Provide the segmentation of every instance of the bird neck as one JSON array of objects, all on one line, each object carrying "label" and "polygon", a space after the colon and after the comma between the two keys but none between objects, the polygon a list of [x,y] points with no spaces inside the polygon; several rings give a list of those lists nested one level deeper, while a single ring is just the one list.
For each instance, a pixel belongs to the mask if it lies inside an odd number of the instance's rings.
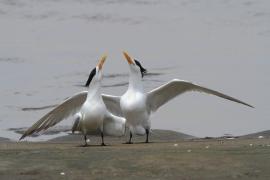
[{"label": "bird neck", "polygon": [[134,90],[138,91],[143,92],[144,88],[143,90],[142,78],[141,75],[133,74],[135,73],[130,73],[129,78],[129,85],[128,90]]},{"label": "bird neck", "polygon": [[97,99],[101,98],[101,94],[100,90],[101,84],[99,81],[96,81],[92,83],[89,85],[88,96],[87,94],[87,99],[92,99],[90,100]]}]

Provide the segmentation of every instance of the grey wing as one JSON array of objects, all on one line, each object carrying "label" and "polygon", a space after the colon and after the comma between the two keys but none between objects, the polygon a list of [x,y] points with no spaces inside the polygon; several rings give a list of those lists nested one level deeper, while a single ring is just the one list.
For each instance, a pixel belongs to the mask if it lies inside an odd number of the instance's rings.
[{"label": "grey wing", "polygon": [[108,109],[108,111],[115,115],[123,117],[123,115],[120,105],[120,96],[115,96],[104,94],[102,94],[102,97],[107,109]]},{"label": "grey wing", "polygon": [[106,135],[117,136],[123,136],[125,133],[125,127],[126,119],[122,117],[116,116],[109,112],[108,112],[104,119],[103,124],[103,130]]},{"label": "grey wing", "polygon": [[40,132],[40,131],[48,129],[48,128],[53,126],[69,116],[74,114],[80,109],[82,105],[85,101],[87,96],[87,91],[83,91],[69,98],[59,105],[52,110],[44,116],[34,124],[24,133],[20,139],[20,140],[27,136],[28,136],[36,132]]},{"label": "grey wing", "polygon": [[212,90],[183,80],[174,79],[163,85],[147,93],[147,104],[150,112],[151,111],[155,111],[160,107],[175,97],[179,95],[189,91],[193,91],[202,92],[214,95],[225,99],[239,103],[247,106],[252,107],[254,107],[244,102],[224,94],[217,91]]}]

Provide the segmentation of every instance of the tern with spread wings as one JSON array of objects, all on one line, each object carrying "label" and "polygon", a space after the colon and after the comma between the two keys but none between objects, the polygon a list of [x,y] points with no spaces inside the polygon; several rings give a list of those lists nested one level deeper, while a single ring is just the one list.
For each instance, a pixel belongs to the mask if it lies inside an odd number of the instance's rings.
[{"label": "tern with spread wings", "polygon": [[132,135],[135,134],[142,135],[146,134],[146,138],[145,142],[148,143],[149,141],[149,134],[151,126],[150,116],[152,112],[156,111],[162,106],[174,98],[186,92],[196,91],[214,95],[222,98],[242,104],[250,107],[254,107],[246,103],[235,98],[229,96],[217,91],[192,83],[184,80],[174,79],[159,87],[148,92],[144,92],[142,80],[143,77],[146,72],[146,69],[142,67],[141,63],[139,61],[132,58],[130,56],[127,52],[123,52],[123,54],[128,63],[129,67],[129,85],[127,91],[121,96],[109,96],[110,103],[106,105],[109,110],[113,113],[117,115],[122,116],[126,118],[126,125],[129,129],[129,133],[130,135],[128,143],[132,143]]},{"label": "tern with spread wings", "polygon": [[101,135],[102,141],[101,145],[105,145],[104,140],[104,134],[116,136],[120,136],[124,135],[125,131],[125,118],[117,116],[108,111],[104,103],[104,102],[108,101],[109,104],[111,100],[109,95],[103,97],[100,92],[102,76],[102,67],[105,61],[107,56],[103,56],[100,60],[97,66],[92,70],[86,83],[86,86],[89,86],[89,90],[81,92],[69,98],[61,104],[52,110],[44,116],[27,130],[22,136],[20,140],[34,133],[40,132],[45,130],[53,126],[71,115],[75,115],[75,122],[72,128],[72,132],[77,131],[81,131],[84,137],[85,142],[85,146],[87,146],[87,138],[86,136],[90,133],[98,131]]}]

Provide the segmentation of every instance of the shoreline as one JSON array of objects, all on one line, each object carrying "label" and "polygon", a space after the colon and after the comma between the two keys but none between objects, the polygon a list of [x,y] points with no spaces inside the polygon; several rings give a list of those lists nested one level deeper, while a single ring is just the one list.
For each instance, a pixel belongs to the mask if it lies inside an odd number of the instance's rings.
[{"label": "shoreline", "polygon": [[[151,131],[150,139],[161,141],[169,141],[183,139],[187,139],[196,138],[193,136],[182,133],[174,131],[168,130],[155,129]],[[31,142],[52,142],[81,141],[82,139],[82,135],[80,134],[70,134],[69,132],[69,134],[56,137],[43,141],[43,140],[32,141],[36,136],[37,135],[32,135],[34,136],[29,138],[32,139],[29,141],[28,137],[27,137],[20,142],[25,142],[23,141]],[[109,142],[111,141],[115,142],[126,141],[124,140],[129,138],[127,134],[124,136],[119,137],[107,136],[105,134],[105,140],[106,142],[106,138]],[[97,135],[93,134],[94,135],[88,135],[88,138],[92,141],[99,141],[100,137],[101,136]],[[15,142],[20,140],[14,140],[3,137],[2,139],[0,136],[0,142],[4,141],[8,141]],[[46,132],[43,136],[54,135],[58,133],[54,130],[52,130],[52,132]],[[145,136],[134,136],[134,138],[139,140],[142,141],[145,139]],[[24,131],[19,130],[17,133],[20,134]]]},{"label": "shoreline", "polygon": [[[158,142],[170,142],[182,140],[188,140],[192,139],[197,140],[201,139],[216,140],[224,140],[229,139],[227,140],[240,139],[270,139],[270,130],[263,131],[249,134],[240,136],[227,135],[218,137],[208,137],[208,136],[200,138],[201,137],[197,137],[183,133],[171,130],[155,129],[153,129],[150,135],[150,140],[152,140]],[[3,142],[69,142],[82,141],[82,138],[83,139],[81,134],[73,134],[69,133],[67,134],[54,137],[44,140],[35,140],[35,137],[39,136],[37,135],[33,135],[32,137],[30,136],[31,141],[28,139],[29,137],[27,137],[21,141],[7,138],[5,137],[0,137],[0,143]],[[112,142],[124,142],[128,140],[128,135],[126,134],[125,136],[117,137],[109,136],[105,136],[105,141]],[[88,135],[88,140],[89,138],[91,142],[99,142],[101,136],[94,134],[90,135]],[[63,132],[59,132],[62,130],[57,130],[53,129],[53,130],[46,132],[40,136],[44,135],[45,136],[50,136],[55,135]],[[133,139],[136,141],[140,141],[143,142],[145,138],[144,134],[141,136],[135,135]],[[23,130],[19,130],[15,133],[22,134]],[[69,132],[66,128],[64,132]]]}]

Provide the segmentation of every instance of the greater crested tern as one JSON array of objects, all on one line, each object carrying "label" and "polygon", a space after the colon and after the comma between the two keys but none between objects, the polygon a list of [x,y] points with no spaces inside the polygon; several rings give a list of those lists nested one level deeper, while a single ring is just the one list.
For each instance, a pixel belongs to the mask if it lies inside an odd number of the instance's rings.
[{"label": "greater crested tern", "polygon": [[248,106],[253,108],[254,107],[246,103],[235,98],[229,96],[222,93],[184,80],[174,79],[159,87],[148,92],[144,92],[142,80],[143,76],[146,72],[146,69],[142,67],[141,63],[137,60],[130,57],[127,52],[122,52],[129,65],[129,85],[127,91],[121,96],[110,96],[111,101],[109,102],[114,105],[110,107],[107,104],[107,108],[111,110],[115,114],[122,116],[126,118],[126,125],[129,129],[130,133],[129,141],[126,143],[132,143],[131,139],[133,134],[143,135],[146,134],[146,144],[150,141],[148,139],[151,126],[150,116],[152,112],[156,111],[162,106],[177,96],[190,91],[204,92],[205,93],[210,94],[232,101]]},{"label": "greater crested tern", "polygon": [[102,141],[101,145],[105,145],[104,140],[104,133],[108,135],[119,136],[124,135],[125,131],[125,118],[117,116],[108,111],[104,103],[111,104],[111,97],[107,95],[102,96],[100,91],[102,76],[102,68],[107,56],[105,54],[99,61],[96,67],[92,70],[86,83],[86,86],[90,86],[89,87],[88,91],[84,91],[74,95],[66,100],[61,104],[56,107],[44,116],[38,121],[29,128],[22,136],[20,140],[30,135],[47,129],[53,126],[71,115],[75,115],[75,120],[74,124],[72,128],[72,132],[77,131],[81,131],[84,137],[85,145],[87,147],[87,135],[92,132],[98,130],[101,134]]}]

